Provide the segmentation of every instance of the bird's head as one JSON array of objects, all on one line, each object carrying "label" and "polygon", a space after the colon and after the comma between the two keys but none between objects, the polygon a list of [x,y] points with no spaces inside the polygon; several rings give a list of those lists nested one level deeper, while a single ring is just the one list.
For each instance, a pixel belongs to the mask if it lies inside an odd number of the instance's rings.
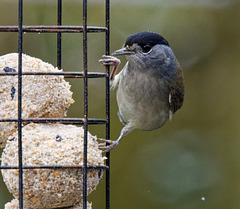
[{"label": "bird's head", "polygon": [[168,42],[160,35],[156,33],[148,31],[144,31],[142,32],[134,33],[128,37],[123,47],[124,48],[119,49],[112,53],[113,56],[118,56],[125,55],[127,59],[131,62],[132,66],[134,66],[139,70],[156,72],[160,73],[164,73],[168,70],[168,74],[172,72],[172,76],[176,73],[177,63],[176,58]]},{"label": "bird's head", "polygon": [[135,33],[128,37],[122,49],[116,50],[118,51],[113,52],[112,56],[118,56],[123,55],[130,56],[139,53],[145,55],[149,54],[153,51],[155,46],[158,45],[170,46],[169,45],[169,43],[160,35],[153,32],[147,31],[143,31],[145,32],[141,32]]}]

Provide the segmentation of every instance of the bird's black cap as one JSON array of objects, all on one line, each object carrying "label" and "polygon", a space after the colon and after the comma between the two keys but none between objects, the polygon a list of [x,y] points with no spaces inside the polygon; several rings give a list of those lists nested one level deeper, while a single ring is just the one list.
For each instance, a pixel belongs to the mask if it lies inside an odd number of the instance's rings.
[{"label": "bird's black cap", "polygon": [[146,45],[151,45],[151,47],[156,46],[154,45],[160,44],[164,45],[169,46],[169,43],[160,35],[156,33],[148,31],[145,31],[141,32],[135,33],[128,37],[128,38],[125,43],[125,46],[132,46],[134,43],[140,45],[142,47]]}]

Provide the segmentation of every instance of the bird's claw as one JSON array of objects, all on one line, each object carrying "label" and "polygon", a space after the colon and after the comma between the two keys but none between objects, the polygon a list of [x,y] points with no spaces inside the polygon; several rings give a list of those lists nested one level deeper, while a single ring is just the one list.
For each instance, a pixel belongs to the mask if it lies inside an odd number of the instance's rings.
[{"label": "bird's claw", "polygon": [[99,62],[104,66],[108,65],[116,67],[119,65],[120,65],[121,61],[117,58],[112,56],[104,55],[101,57],[104,59],[100,59]]},{"label": "bird's claw", "polygon": [[98,143],[98,147],[100,148],[106,146],[106,143]]},{"label": "bird's claw", "polygon": [[[120,143],[117,141],[108,140],[104,139],[98,138],[99,141],[102,141],[106,143],[100,143],[99,145],[99,149],[103,150],[102,151],[102,153],[106,153],[111,151]],[[108,143],[108,145],[105,144]]]},{"label": "bird's claw", "polygon": [[99,60],[99,62],[104,66],[108,66],[106,65],[113,66],[113,68],[112,72],[110,76],[110,81],[113,81],[115,77],[115,75],[117,71],[117,69],[121,62],[118,58],[111,56],[105,55],[101,56],[104,58]]},{"label": "bird's claw", "polygon": [[114,141],[100,138],[97,139],[100,141],[105,143],[102,144],[106,143],[110,144],[114,143]]}]

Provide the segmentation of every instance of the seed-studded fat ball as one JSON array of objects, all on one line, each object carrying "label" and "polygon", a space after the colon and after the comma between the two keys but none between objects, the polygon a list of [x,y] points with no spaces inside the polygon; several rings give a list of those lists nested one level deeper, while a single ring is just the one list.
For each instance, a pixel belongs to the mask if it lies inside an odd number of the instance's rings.
[{"label": "seed-studded fat ball", "polygon": [[[30,166],[57,165],[66,166],[83,166],[84,129],[73,125],[53,124],[37,124],[31,123],[23,127],[22,134],[23,166]],[[60,169],[23,169],[23,195],[25,207],[30,209],[41,208],[48,208],[69,207],[77,204],[82,200],[83,184],[83,172],[81,168],[64,168]],[[18,166],[18,135],[16,131],[12,136],[13,140],[8,140],[2,154],[2,166]],[[87,158],[88,166],[103,166],[105,158],[102,153],[98,146],[97,138],[88,133],[88,154]],[[19,173],[17,169],[10,169],[6,170],[1,170],[5,182],[9,191],[13,194],[15,198],[18,198],[18,188]],[[87,193],[90,194],[97,186],[102,176],[102,171],[98,169],[88,170],[87,177]]]},{"label": "seed-studded fat ball", "polygon": [[[64,80],[64,76],[46,75],[23,75],[22,80],[22,118],[57,118],[65,116],[67,108],[75,101],[72,98],[72,93],[70,90],[70,84]],[[0,76],[0,118],[18,118],[18,75],[9,75],[7,76]],[[63,72],[50,64],[42,61],[42,60],[23,54],[22,59],[22,72]],[[0,73],[5,73],[18,72],[18,53],[11,53],[1,56],[0,57]],[[0,124],[0,147],[4,147],[6,142],[9,138],[16,130],[17,126],[17,122],[5,122]]]}]

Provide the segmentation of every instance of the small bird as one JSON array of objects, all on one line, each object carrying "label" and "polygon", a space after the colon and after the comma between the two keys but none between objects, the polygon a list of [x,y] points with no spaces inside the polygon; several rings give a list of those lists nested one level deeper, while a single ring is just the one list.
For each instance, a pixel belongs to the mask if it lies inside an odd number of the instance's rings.
[{"label": "small bird", "polygon": [[[110,76],[110,84],[113,89],[117,87],[117,102],[119,110],[118,115],[120,120],[124,125],[121,131],[120,135],[116,141],[100,139],[110,145],[101,146],[102,152],[108,152],[114,149],[119,143],[123,136],[125,136],[135,129],[152,130],[162,127],[183,104],[184,96],[184,82],[182,69],[167,41],[160,35],[156,33],[148,31],[141,32],[135,33],[128,37],[122,49],[120,49],[112,53],[113,56],[108,56],[104,55],[99,61],[103,66],[109,65],[114,67]],[[121,56],[126,55],[127,62],[121,71],[116,75],[120,60],[114,56]]]}]

